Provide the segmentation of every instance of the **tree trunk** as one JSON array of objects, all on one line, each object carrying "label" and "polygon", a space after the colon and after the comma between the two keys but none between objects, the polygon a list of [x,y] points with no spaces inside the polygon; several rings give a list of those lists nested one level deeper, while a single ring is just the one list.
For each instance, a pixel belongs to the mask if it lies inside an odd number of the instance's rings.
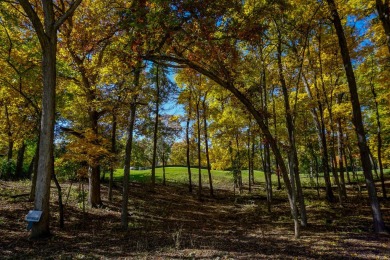
[{"label": "tree trunk", "polygon": [[88,200],[88,204],[93,207],[100,207],[102,204],[100,193],[100,165],[90,165],[88,168],[88,174],[89,184],[88,189],[89,187]]},{"label": "tree trunk", "polygon": [[387,48],[388,46],[389,53],[390,55],[390,5],[389,0],[380,0],[376,0],[376,6],[378,13],[379,19],[381,20],[386,36]]},{"label": "tree trunk", "polygon": [[57,38],[56,32],[52,32],[50,39],[47,39],[47,43],[42,47],[43,55],[42,67],[43,75],[43,85],[42,108],[41,128],[39,148],[39,157],[37,173],[37,178],[35,196],[34,209],[42,211],[42,213],[40,221],[33,224],[31,236],[33,238],[44,237],[50,235],[49,222],[50,210],[49,206],[50,202],[50,189],[51,175],[53,171],[53,165],[52,161],[53,155],[54,128],[55,118],[55,100],[56,78],[56,60]]},{"label": "tree trunk", "polygon": [[165,164],[166,166],[165,159],[165,152],[163,152],[162,157],[162,161],[163,177],[163,184],[165,187],[166,183],[166,177]]},{"label": "tree trunk", "polygon": [[6,175],[8,178],[12,176],[12,169],[10,166],[11,160],[12,162],[13,152],[14,142],[12,134],[11,126],[11,122],[9,116],[8,108],[7,104],[4,105],[5,109],[5,114],[7,125],[8,146],[7,155],[7,160],[8,164],[7,171]]},{"label": "tree trunk", "polygon": [[23,167],[24,157],[26,145],[24,141],[23,141],[21,146],[18,152],[16,168],[15,172],[15,176],[18,178],[22,178],[24,174],[23,171]]},{"label": "tree trunk", "polygon": [[[57,178],[54,172],[53,171],[52,177],[55,183],[57,189],[58,195],[59,213],[60,218],[59,223],[61,229],[65,228],[64,227],[64,210],[62,198],[62,190]],[[54,159],[53,160],[54,162]]]},{"label": "tree trunk", "polygon": [[152,160],[151,179],[151,189],[154,190],[156,176],[155,178],[156,159],[157,157],[157,146],[158,132],[159,112],[160,95],[159,76],[159,67],[157,64],[156,81],[156,104],[155,110],[156,108],[155,115],[154,129],[153,136],[153,153]]},{"label": "tree trunk", "polygon": [[35,195],[37,179],[38,166],[39,156],[39,152],[40,134],[38,134],[38,138],[37,145],[35,153],[33,160],[33,168],[31,182],[31,186],[29,198],[29,201],[34,201],[35,199]]},{"label": "tree trunk", "polygon": [[251,120],[249,120],[248,137],[247,143],[247,147],[248,165],[248,192],[251,193],[252,191],[252,182],[251,178],[252,166],[251,149]]},{"label": "tree trunk", "polygon": [[344,198],[348,198],[347,197],[346,187],[344,170],[343,157],[343,133],[341,123],[341,118],[338,118],[337,122],[338,134],[338,154],[339,168],[340,176],[342,191]]},{"label": "tree trunk", "polygon": [[[375,92],[375,88],[373,84],[371,84],[371,91],[373,95],[375,104],[376,119],[377,125],[377,155],[379,167],[381,184],[382,190],[383,198],[387,199],[387,195],[385,185],[384,175],[382,159],[382,134],[380,117],[376,91]],[[388,18],[390,19],[388,14]],[[390,38],[390,34],[389,32],[389,36]]]},{"label": "tree trunk", "polygon": [[[125,156],[124,170],[122,202],[121,217],[121,225],[124,230],[128,230],[128,203],[129,189],[130,171],[130,167],[132,151],[132,147],[134,127],[136,112],[137,101],[138,95],[134,95],[132,101],[130,105],[130,114],[127,132],[128,137],[127,138]],[[139,66],[137,66],[134,77],[134,85],[137,89],[139,85],[139,79],[141,70]]]},{"label": "tree trunk", "polygon": [[208,139],[208,135],[207,116],[206,95],[205,94],[205,96],[202,103],[203,109],[203,116],[204,130],[205,148],[206,157],[207,163],[207,167],[209,182],[210,192],[210,196],[213,197],[214,195],[213,189],[213,185],[211,171],[210,159],[209,154]]},{"label": "tree trunk", "polygon": [[43,85],[42,108],[39,149],[39,155],[36,190],[35,196],[34,209],[42,211],[41,220],[33,224],[31,238],[38,238],[50,235],[49,222],[50,211],[49,213],[51,175],[53,171],[53,148],[54,134],[55,112],[56,66],[57,36],[57,31],[62,23],[71,15],[82,0],[76,0],[67,11],[62,14],[58,20],[55,20],[54,3],[51,1],[42,1],[44,20],[44,25],[41,21],[31,3],[26,0],[20,0],[19,2],[32,23],[38,37],[42,51],[42,67]]},{"label": "tree trunk", "polygon": [[374,228],[375,232],[386,232],[385,225],[383,220],[381,211],[372,174],[372,169],[369,156],[369,149],[366,141],[366,137],[363,122],[355,77],[349,53],[349,51],[343,28],[341,22],[334,0],[327,0],[328,5],[332,16],[332,21],[336,30],[336,33],[338,37],[340,49],[347,78],[352,106],[353,118],[353,123],[357,137],[361,160],[362,162],[363,171],[365,178],[372,212]]},{"label": "tree trunk", "polygon": [[[100,207],[102,204],[100,188],[100,162],[94,159],[93,162],[88,165],[88,174],[89,184],[88,201],[89,205],[93,207]],[[99,143],[98,138],[99,133],[98,130],[98,126],[99,114],[94,108],[90,108],[90,111],[88,111],[89,117],[89,123],[95,137],[93,141],[94,145]],[[87,95],[87,99],[92,103],[96,100],[95,94],[94,93]]]},{"label": "tree trunk", "polygon": [[292,115],[292,111],[290,107],[287,86],[284,77],[283,73],[282,56],[282,43],[281,34],[282,33],[278,32],[278,44],[277,48],[278,50],[277,54],[279,74],[279,79],[281,84],[284,100],[285,111],[289,142],[289,158],[291,175],[293,176],[292,183],[295,182],[296,190],[297,197],[299,202],[301,217],[301,226],[307,226],[307,220],[305,203],[299,174],[299,170],[298,159],[295,140],[295,127],[293,121]]},{"label": "tree trunk", "polygon": [[200,108],[199,110],[200,102],[200,97],[198,97],[198,99],[196,103],[197,123],[197,144],[198,150],[197,148],[198,156],[198,199],[201,200],[202,198],[202,184],[201,165],[201,144],[200,135],[201,137],[200,130]]},{"label": "tree trunk", "polygon": [[117,118],[115,112],[115,110],[112,115],[112,126],[111,145],[111,153],[113,154],[114,158],[114,162],[111,162],[110,166],[109,185],[109,191],[108,193],[109,201],[112,202],[112,196],[113,181],[114,167],[114,163],[116,160],[116,136],[117,122]]},{"label": "tree trunk", "polygon": [[[298,217],[298,211],[296,205],[296,201],[288,174],[287,169],[282,156],[275,139],[272,135],[268,127],[264,123],[264,114],[257,110],[253,103],[242,93],[236,88],[234,84],[229,78],[225,80],[212,72],[202,67],[201,66],[186,59],[173,57],[164,57],[164,59],[186,65],[191,68],[197,71],[203,75],[207,76],[221,86],[232,93],[247,109],[251,113],[255,119],[264,136],[268,141],[277,161],[279,162],[279,167],[282,174],[285,185],[287,192],[291,213],[292,217],[294,221],[294,233],[296,238],[299,238],[300,234],[300,227]],[[151,55],[146,58],[153,60],[157,57]]]},{"label": "tree trunk", "polygon": [[190,88],[190,91],[188,99],[188,108],[186,124],[186,154],[187,168],[189,180],[189,192],[192,192],[192,177],[191,170],[190,151],[190,143],[189,132],[191,116],[192,109],[191,104],[191,98],[192,92]]},{"label": "tree trunk", "polygon": [[[320,92],[316,84],[318,76],[314,75],[315,80],[314,87],[315,85],[317,96],[316,94],[317,103],[318,107],[310,109],[310,112],[312,116],[317,130],[319,145],[321,148],[321,162],[324,175],[325,184],[326,192],[326,199],[330,202],[334,202],[334,196],[331,185],[330,176],[330,171],[328,162],[329,160],[327,145],[326,134],[325,122],[323,112],[324,114],[324,110],[320,95]],[[309,85],[308,81],[303,73],[302,75],[305,82],[305,88],[306,92],[311,100],[314,100]]]}]

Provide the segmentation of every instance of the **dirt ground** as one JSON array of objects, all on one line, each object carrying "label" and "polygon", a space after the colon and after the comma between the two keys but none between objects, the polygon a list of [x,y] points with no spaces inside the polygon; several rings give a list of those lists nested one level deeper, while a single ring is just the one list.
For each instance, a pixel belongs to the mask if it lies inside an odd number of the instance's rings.
[{"label": "dirt ground", "polygon": [[[62,183],[65,207],[65,229],[60,229],[58,224],[57,195],[54,184],[52,188],[52,217],[51,228],[52,236],[43,240],[30,240],[24,217],[33,206],[26,196],[13,196],[29,192],[29,182],[8,182],[0,181],[0,259],[162,259],[267,259],[271,258],[284,259],[390,259],[390,236],[385,234],[378,235],[372,234],[371,215],[365,195],[353,194],[341,207],[338,203],[330,205],[324,201],[324,193],[319,201],[315,191],[305,190],[309,226],[302,228],[302,235],[300,239],[293,239],[293,224],[291,220],[286,196],[280,191],[274,191],[275,198],[273,202],[272,213],[268,213],[263,189],[259,186],[252,194],[235,195],[229,190],[215,190],[216,196],[212,199],[204,189],[204,199],[199,202],[195,193],[190,194],[187,188],[173,185],[163,186],[158,185],[153,193],[142,184],[132,182],[130,194],[130,220],[128,231],[120,230],[120,215],[121,199],[119,185],[114,191],[114,199],[112,203],[107,201],[107,184],[102,184],[102,195],[104,206],[98,209],[87,208],[83,214],[82,199],[82,187],[77,183]],[[390,201],[381,201],[383,215],[388,226],[390,226]]]}]

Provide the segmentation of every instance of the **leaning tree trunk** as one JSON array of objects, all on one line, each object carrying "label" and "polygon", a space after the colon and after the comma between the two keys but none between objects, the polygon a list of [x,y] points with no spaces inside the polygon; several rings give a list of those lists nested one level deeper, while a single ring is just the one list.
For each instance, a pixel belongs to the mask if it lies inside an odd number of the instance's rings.
[{"label": "leaning tree trunk", "polygon": [[[282,174],[285,185],[287,192],[291,213],[294,223],[294,233],[296,238],[299,238],[300,234],[300,226],[298,216],[298,211],[296,206],[296,202],[286,166],[276,141],[272,135],[268,127],[264,123],[264,114],[257,110],[252,102],[242,93],[236,88],[233,82],[229,79],[224,79],[220,77],[216,74],[187,59],[182,58],[170,57],[164,57],[164,60],[175,62],[186,65],[191,68],[197,71],[203,75],[207,76],[221,86],[232,93],[247,109],[254,117],[265,138],[267,139],[274,154],[276,159],[279,163],[279,167]],[[145,58],[152,60],[159,58],[157,56],[150,55]]]},{"label": "leaning tree trunk", "polygon": [[363,123],[359,98],[357,90],[357,86],[347,43],[342,25],[335,2],[334,0],[327,0],[328,5],[332,16],[332,20],[338,37],[340,49],[347,78],[352,106],[353,122],[356,132],[364,176],[365,176],[366,183],[372,212],[374,228],[375,232],[386,232],[385,226],[382,215],[372,174],[372,169],[369,154],[369,149],[367,144],[365,131]]}]

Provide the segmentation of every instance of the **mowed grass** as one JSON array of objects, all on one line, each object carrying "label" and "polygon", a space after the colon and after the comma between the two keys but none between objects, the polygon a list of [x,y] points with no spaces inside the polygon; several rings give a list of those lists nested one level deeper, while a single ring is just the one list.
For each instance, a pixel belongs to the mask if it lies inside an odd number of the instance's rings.
[{"label": "mowed grass", "polygon": [[[189,179],[187,167],[165,167],[166,183],[177,184],[189,184]],[[233,174],[231,171],[211,170],[213,187],[217,189],[232,189],[234,181]],[[145,170],[130,170],[130,181],[133,181],[143,183],[151,183],[151,169],[147,169]],[[313,188],[317,186],[315,177],[311,178],[305,174],[301,174],[301,182],[304,187],[311,187]],[[209,187],[209,179],[207,169],[201,169],[202,186]],[[191,179],[193,185],[198,185],[198,180],[199,172],[198,168],[191,168]],[[255,183],[260,184],[265,182],[263,171],[255,171]],[[356,179],[353,179],[351,171],[350,174],[350,178],[352,182],[364,183],[364,177],[362,172],[358,170]],[[163,168],[159,167],[156,170],[156,183],[163,183]],[[114,181],[123,181],[123,169],[117,169],[114,173]],[[247,187],[248,185],[248,170],[242,170],[243,185]],[[318,181],[319,187],[325,187],[324,179],[321,172]],[[273,186],[277,187],[277,178],[275,174],[271,174]],[[385,169],[385,178],[390,178],[390,169]],[[335,184],[334,179],[332,174],[330,173],[332,184]],[[374,180],[378,180],[374,172],[373,171]],[[283,187],[283,181],[281,177],[281,182]],[[345,180],[347,181],[346,173],[345,175]],[[106,179],[108,180],[108,175],[106,175]]]},{"label": "mowed grass", "polygon": [[[188,169],[185,167],[166,167],[165,170],[166,182],[169,183],[185,184],[189,183]],[[212,170],[211,171],[213,186],[218,189],[229,188],[232,186],[234,181],[233,174],[231,171]],[[138,182],[147,183],[151,181],[151,168],[146,170],[130,170],[130,181],[134,181]],[[191,168],[191,180],[194,185],[198,185],[198,180],[199,172],[198,168]],[[207,169],[201,169],[202,186],[209,186],[209,179]],[[156,168],[156,183],[163,183],[163,168],[158,167],[160,168]],[[122,181],[124,169],[117,169],[114,173],[114,181]],[[264,175],[262,171],[255,171],[255,178],[254,176],[256,182],[264,182]],[[243,169],[242,174],[244,186],[248,183],[248,171]],[[105,178],[108,178],[107,174]]]}]

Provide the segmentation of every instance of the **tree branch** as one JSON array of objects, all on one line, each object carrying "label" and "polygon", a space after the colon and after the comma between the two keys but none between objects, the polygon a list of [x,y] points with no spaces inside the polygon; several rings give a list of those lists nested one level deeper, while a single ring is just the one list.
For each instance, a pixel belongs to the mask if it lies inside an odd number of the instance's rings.
[{"label": "tree branch", "polygon": [[67,11],[55,22],[54,27],[55,30],[58,30],[61,25],[65,22],[67,18],[71,16],[82,1],[83,0],[77,0],[73,2],[72,3]]},{"label": "tree branch", "polygon": [[43,25],[37,14],[32,7],[28,0],[19,0],[19,2],[22,7],[26,13],[30,20],[37,34],[39,40],[42,47],[46,46],[46,38],[47,36],[43,27]]}]

